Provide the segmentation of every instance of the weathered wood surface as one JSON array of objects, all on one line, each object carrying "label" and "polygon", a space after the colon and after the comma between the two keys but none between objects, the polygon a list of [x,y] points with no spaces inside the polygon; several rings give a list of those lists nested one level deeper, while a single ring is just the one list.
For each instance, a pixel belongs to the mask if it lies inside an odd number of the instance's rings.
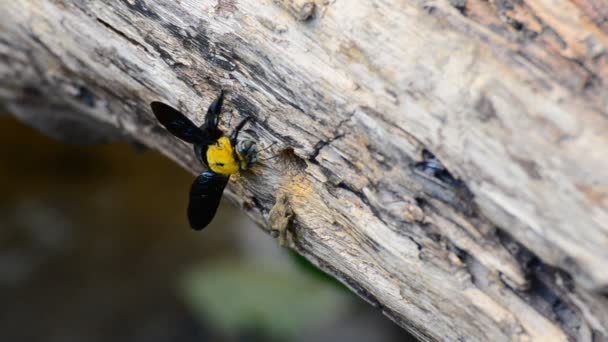
[{"label": "weathered wood surface", "polygon": [[[18,117],[55,136],[82,142],[125,138],[157,149],[195,173],[200,170],[190,148],[157,127],[147,103],[158,99],[178,106],[198,122],[220,88],[228,90],[227,107],[235,116],[252,115],[257,119],[247,132],[265,146],[276,143],[266,156],[280,152],[280,156],[232,179],[229,196],[264,227],[287,226],[286,243],[335,276],[421,339],[487,341],[530,340],[608,340],[608,141],[608,4],[601,0],[500,0],[373,1],[231,0],[198,1],[128,0],[107,2],[78,0],[0,1],[0,98]],[[424,149],[433,152],[464,185],[448,185],[413,170]],[[276,198],[281,206],[272,213],[290,213],[289,217],[268,216]]]}]

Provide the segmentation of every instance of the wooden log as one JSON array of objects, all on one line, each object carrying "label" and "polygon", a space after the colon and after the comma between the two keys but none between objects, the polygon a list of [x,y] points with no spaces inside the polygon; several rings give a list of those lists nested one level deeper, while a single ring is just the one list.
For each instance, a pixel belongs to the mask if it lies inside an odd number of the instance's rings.
[{"label": "wooden log", "polygon": [[[536,0],[532,1],[432,0],[319,1],[223,0],[207,1],[129,0],[102,2],[79,0],[26,0],[0,2],[0,97],[6,107],[22,119],[54,136],[77,142],[96,142],[108,139],[126,139],[155,148],[195,173],[202,170],[190,148],[160,129],[147,105],[157,99],[179,107],[197,123],[220,88],[227,90],[227,117],[251,115],[256,119],[247,133],[263,146],[277,144],[265,154],[281,155],[231,179],[228,196],[264,228],[286,229],[283,242],[325,270],[422,340],[506,341],[511,340],[608,340],[608,52],[608,5],[602,0]],[[439,178],[424,170],[424,161],[434,155],[450,172]]]}]

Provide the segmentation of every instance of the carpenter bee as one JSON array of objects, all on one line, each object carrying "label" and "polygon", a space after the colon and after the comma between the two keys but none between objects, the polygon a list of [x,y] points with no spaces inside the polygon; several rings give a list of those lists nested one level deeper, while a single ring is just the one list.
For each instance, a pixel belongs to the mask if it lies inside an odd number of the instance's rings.
[{"label": "carpenter bee", "polygon": [[149,105],[160,124],[176,137],[194,145],[194,151],[197,158],[208,170],[201,173],[195,180],[191,187],[188,210],[189,223],[194,230],[201,230],[209,224],[215,215],[225,188],[228,182],[230,175],[249,168],[257,161],[258,150],[255,141],[249,140],[238,140],[239,132],[252,117],[246,117],[240,121],[227,137],[218,127],[225,93],[222,91],[209,107],[203,124],[198,127],[178,110],[166,104],[154,101]]}]

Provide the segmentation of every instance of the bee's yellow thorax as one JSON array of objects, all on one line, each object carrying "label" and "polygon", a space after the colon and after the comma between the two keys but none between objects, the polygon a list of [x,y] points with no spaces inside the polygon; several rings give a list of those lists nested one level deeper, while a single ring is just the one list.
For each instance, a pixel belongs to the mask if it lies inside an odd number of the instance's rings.
[{"label": "bee's yellow thorax", "polygon": [[234,149],[228,137],[220,137],[215,144],[209,145],[206,153],[208,166],[213,172],[224,175],[230,175],[239,172],[239,164],[235,157]]}]

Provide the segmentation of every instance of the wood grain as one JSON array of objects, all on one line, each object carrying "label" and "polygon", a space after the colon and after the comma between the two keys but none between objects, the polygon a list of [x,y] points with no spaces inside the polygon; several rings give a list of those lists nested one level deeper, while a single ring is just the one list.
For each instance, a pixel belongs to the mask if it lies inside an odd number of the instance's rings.
[{"label": "wood grain", "polygon": [[[290,216],[285,222],[287,244],[334,276],[422,340],[510,341],[608,340],[608,151],[608,38],[606,6],[600,0],[478,1],[435,0],[317,1],[226,0],[212,1],[125,0],[110,2],[47,0],[1,1],[4,20],[0,22],[0,99],[19,117],[44,130],[69,131],[71,126],[47,122],[87,122],[80,128],[115,127],[114,138],[126,139],[155,148],[195,173],[201,170],[190,148],[159,129],[147,105],[157,99],[177,106],[199,123],[207,106],[221,88],[227,89],[227,111],[236,116],[251,115],[256,119],[247,133],[265,146],[277,143],[266,155],[281,155],[231,179],[229,196],[269,231],[268,218],[277,197],[289,204]],[[415,170],[424,149],[435,154],[459,182],[450,185]]]}]

